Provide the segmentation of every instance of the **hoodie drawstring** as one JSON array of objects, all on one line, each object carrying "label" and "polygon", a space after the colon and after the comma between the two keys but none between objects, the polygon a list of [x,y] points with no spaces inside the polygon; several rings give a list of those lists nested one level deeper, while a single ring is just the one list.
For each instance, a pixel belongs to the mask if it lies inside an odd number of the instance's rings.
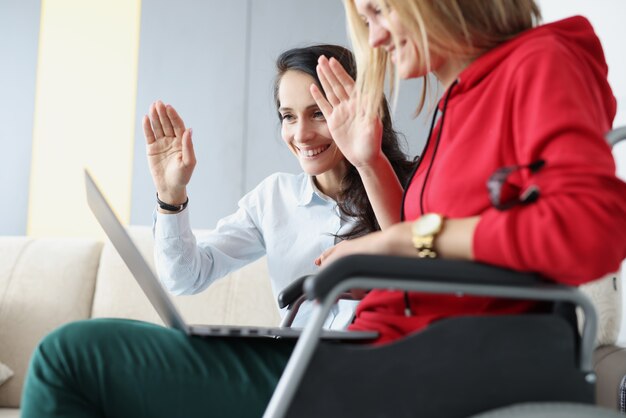
[{"label": "hoodie drawstring", "polygon": [[[434,146],[432,157],[426,172],[420,193],[419,203],[420,207],[420,214],[423,215],[425,211],[423,204],[423,199],[427,181],[438,149],[443,129],[447,106],[453,88],[458,84],[459,80],[457,78],[449,88],[444,100],[441,119],[440,128]],[[426,145],[424,149],[425,151],[427,149],[433,132],[438,112],[438,107],[436,107],[434,112]],[[408,291],[404,291],[405,312],[405,316],[410,317],[412,313]],[[413,172],[408,183],[403,197],[401,219],[403,222],[404,218],[404,202],[408,186],[412,180],[422,160],[421,157]]]}]

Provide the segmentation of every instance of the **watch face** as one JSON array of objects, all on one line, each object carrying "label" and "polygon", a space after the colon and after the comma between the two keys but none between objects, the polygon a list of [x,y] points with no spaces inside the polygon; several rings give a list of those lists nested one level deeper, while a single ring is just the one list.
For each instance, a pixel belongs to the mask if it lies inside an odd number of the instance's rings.
[{"label": "watch face", "polygon": [[441,227],[442,222],[442,218],[439,214],[430,213],[422,216],[415,222],[414,227],[414,231],[417,235],[422,236],[433,235],[437,233]]}]

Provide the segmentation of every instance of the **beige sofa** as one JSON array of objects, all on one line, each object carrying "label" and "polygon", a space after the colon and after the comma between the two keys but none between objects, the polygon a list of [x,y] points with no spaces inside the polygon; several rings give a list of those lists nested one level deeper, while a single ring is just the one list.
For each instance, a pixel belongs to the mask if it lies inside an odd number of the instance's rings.
[{"label": "beige sofa", "polygon": [[[36,239],[24,237],[0,237],[0,362],[10,366],[15,375],[0,387],[0,418],[18,417],[21,391],[29,358],[38,341],[48,332],[66,322],[94,317],[126,317],[161,323],[156,313],[109,242],[104,244],[96,240],[76,239]],[[277,325],[279,321],[279,314],[271,293],[265,261],[263,259],[215,283],[200,295],[173,297],[186,320],[191,323]],[[626,395],[626,388],[619,389],[626,372],[626,350],[609,345],[616,340],[621,318],[621,282],[609,277],[586,288],[598,308],[602,324],[598,340],[606,346],[596,351],[596,369],[598,373],[598,402],[617,410],[621,395]],[[129,232],[146,258],[152,263],[152,236],[149,227],[132,227]]]},{"label": "beige sofa", "polygon": [[[24,237],[0,237],[0,362],[5,364],[14,372],[14,376],[0,386],[0,418],[19,417],[20,395],[30,355],[40,339],[48,332],[66,322],[94,317],[126,317],[161,323],[160,319],[110,243],[103,244],[97,240],[77,239],[36,239]],[[173,298],[188,323],[277,325],[280,321],[277,307],[271,293],[265,260],[261,259],[215,283],[206,291],[198,295]],[[152,235],[149,227],[132,227],[129,232],[146,258],[152,263]]]}]

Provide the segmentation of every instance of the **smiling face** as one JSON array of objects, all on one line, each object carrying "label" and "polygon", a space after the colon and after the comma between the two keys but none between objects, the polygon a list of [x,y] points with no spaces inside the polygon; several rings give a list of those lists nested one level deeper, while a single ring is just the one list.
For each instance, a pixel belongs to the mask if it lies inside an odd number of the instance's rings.
[{"label": "smiling face", "polygon": [[283,139],[291,151],[297,158],[304,172],[321,180],[321,177],[335,177],[340,179],[345,169],[344,158],[331,137],[325,118],[310,93],[309,88],[315,81],[312,77],[300,71],[287,70],[280,80],[278,91],[279,111],[281,119],[281,133]]},{"label": "smiling face", "polygon": [[[392,61],[396,67],[399,77],[403,79],[415,78],[425,75],[427,71],[424,59],[420,59],[419,49],[415,39],[403,24],[396,11],[392,9],[385,13],[375,1],[369,0],[353,0],[358,14],[368,28],[368,42],[371,48],[383,48],[389,53]],[[435,64],[431,62],[431,67]]]}]

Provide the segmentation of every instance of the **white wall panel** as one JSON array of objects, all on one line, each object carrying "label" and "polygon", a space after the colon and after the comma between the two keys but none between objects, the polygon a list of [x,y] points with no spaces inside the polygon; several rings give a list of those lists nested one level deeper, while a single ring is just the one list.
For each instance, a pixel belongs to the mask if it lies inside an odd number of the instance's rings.
[{"label": "white wall panel", "polygon": [[93,173],[124,222],[130,219],[132,161],[140,14],[140,0],[85,1],[81,0],[43,0],[41,9],[40,40],[38,50],[37,73],[27,233],[32,236],[103,236],[101,229],[87,206],[82,169],[87,166]]}]

